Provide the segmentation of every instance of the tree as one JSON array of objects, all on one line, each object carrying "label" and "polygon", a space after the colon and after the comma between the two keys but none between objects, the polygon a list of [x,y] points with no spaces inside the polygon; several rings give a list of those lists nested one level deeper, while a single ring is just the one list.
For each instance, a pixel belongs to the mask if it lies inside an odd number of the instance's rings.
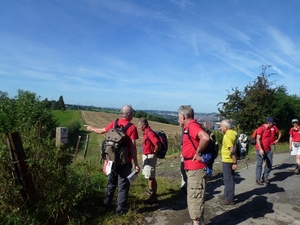
[{"label": "tree", "polygon": [[64,111],[66,110],[65,104],[63,98],[63,96],[60,96],[58,102],[57,100],[57,105],[56,109]]},{"label": "tree", "polygon": [[9,93],[5,92],[0,91],[0,100],[3,99],[8,98],[8,94]]},{"label": "tree", "polygon": [[288,141],[289,135],[288,133],[291,126],[291,120],[294,118],[300,118],[300,100],[299,96],[293,95],[288,95],[286,88],[284,86],[280,86],[277,90],[275,96],[273,111],[273,115],[277,120],[283,134],[283,139]]},{"label": "tree", "polygon": [[265,118],[272,115],[274,102],[276,95],[277,88],[272,86],[274,86],[274,82],[270,82],[268,79],[272,74],[266,74],[266,70],[272,66],[268,65],[261,65],[262,71],[260,75],[251,83],[245,86],[244,90],[239,90],[238,88],[232,89],[233,93],[228,93],[227,98],[226,97],[227,102],[220,102],[221,108],[218,108],[220,115],[225,118],[232,119],[237,126],[239,132],[249,133],[259,125],[264,122]]},{"label": "tree", "polygon": [[291,127],[291,122],[292,118],[299,118],[300,114],[300,99],[297,95],[290,96],[284,86],[275,86],[275,82],[267,80],[275,73],[270,74],[266,74],[266,70],[272,66],[268,65],[261,65],[262,72],[253,82],[246,85],[242,91],[237,88],[232,89],[233,92],[228,94],[226,98],[227,102],[220,102],[221,108],[218,108],[221,117],[233,120],[238,131],[249,134],[260,125],[265,122],[266,117],[273,117],[278,123],[279,128],[283,133],[283,140],[287,140],[289,128]]},{"label": "tree", "polygon": [[57,125],[57,121],[54,117],[49,108],[46,107],[47,104],[46,101],[40,101],[40,97],[37,97],[36,94],[28,91],[18,90],[18,95],[11,99],[10,100],[7,96],[0,99],[0,133],[6,133],[19,132],[27,137],[31,135],[37,135],[38,124],[42,123],[43,130],[42,134],[46,137],[55,137],[55,129]]}]

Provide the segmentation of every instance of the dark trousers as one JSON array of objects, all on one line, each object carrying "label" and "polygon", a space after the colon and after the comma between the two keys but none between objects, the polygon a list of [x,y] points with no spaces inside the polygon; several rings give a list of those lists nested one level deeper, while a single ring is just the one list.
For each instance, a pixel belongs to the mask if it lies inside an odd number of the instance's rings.
[{"label": "dark trousers", "polygon": [[225,199],[229,202],[233,202],[234,200],[235,185],[234,176],[234,170],[232,170],[232,163],[228,163],[222,162],[223,178],[224,186],[224,193]]},{"label": "dark trousers", "polygon": [[[260,156],[260,154],[258,150],[256,150],[256,161],[257,159],[256,168],[256,172],[255,174],[256,180],[260,180],[262,178],[260,177],[268,178],[269,175],[271,171],[273,162],[272,155],[271,151],[267,151],[263,156],[264,157]],[[262,176],[263,164],[265,160],[264,170]]]},{"label": "dark trousers", "polygon": [[129,179],[128,181],[127,176],[131,173],[132,165],[131,163],[126,163],[125,165],[121,165],[116,168],[115,170],[113,167],[111,172],[108,176],[108,181],[106,193],[106,196],[104,200],[104,204],[107,206],[110,206],[112,202],[116,188],[118,187],[118,193],[116,201],[116,212],[127,212],[128,210],[127,206],[128,196],[130,184]]}]

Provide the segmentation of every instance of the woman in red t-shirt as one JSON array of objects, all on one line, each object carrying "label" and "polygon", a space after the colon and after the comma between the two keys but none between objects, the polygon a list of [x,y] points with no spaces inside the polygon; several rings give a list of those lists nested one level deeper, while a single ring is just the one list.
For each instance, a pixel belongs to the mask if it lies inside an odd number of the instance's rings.
[{"label": "woman in red t-shirt", "polygon": [[296,167],[294,172],[295,174],[299,174],[300,160],[300,130],[299,123],[298,119],[293,119],[292,122],[293,126],[290,130],[289,135],[290,133],[289,143],[289,147],[291,151],[291,155],[295,155],[296,159]]}]

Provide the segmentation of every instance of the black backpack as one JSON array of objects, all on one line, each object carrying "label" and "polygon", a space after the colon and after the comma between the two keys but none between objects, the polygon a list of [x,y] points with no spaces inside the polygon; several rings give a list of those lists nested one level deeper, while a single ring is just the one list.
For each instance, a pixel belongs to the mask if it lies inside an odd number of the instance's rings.
[{"label": "black backpack", "polygon": [[153,132],[154,132],[157,138],[160,142],[161,146],[159,150],[156,154],[157,158],[162,159],[164,159],[166,155],[168,148],[168,142],[167,135],[161,130],[157,131],[149,130]]},{"label": "black backpack", "polygon": [[102,143],[102,159],[104,160],[108,160],[113,161],[114,168],[115,167],[119,165],[123,165],[128,162],[129,153],[128,150],[128,146],[126,142],[125,134],[128,129],[128,128],[133,124],[129,122],[125,127],[121,128],[118,124],[118,118],[115,122],[114,127],[107,132],[104,140]]}]

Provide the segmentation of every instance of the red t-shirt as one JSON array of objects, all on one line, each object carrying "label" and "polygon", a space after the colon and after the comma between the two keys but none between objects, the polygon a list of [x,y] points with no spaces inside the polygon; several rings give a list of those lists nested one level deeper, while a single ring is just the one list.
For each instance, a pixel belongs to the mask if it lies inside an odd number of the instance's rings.
[{"label": "red t-shirt", "polygon": [[155,146],[156,145],[160,142],[159,141],[156,135],[155,136],[155,131],[151,130],[151,127],[149,126],[144,130],[143,135],[143,140],[142,147],[143,151],[142,153],[146,155],[149,154],[154,154]]},{"label": "red t-shirt", "polygon": [[193,170],[202,169],[206,167],[206,164],[197,160],[192,161],[192,159],[195,155],[196,151],[191,141],[188,136],[185,132],[189,132],[189,134],[193,142],[196,147],[199,145],[199,140],[198,133],[203,130],[200,124],[195,120],[191,120],[184,129],[183,131],[184,133],[182,139],[182,156],[185,160],[184,161],[184,169],[187,170]]},{"label": "red t-shirt", "polygon": [[[126,134],[126,143],[128,144],[129,148],[129,154],[128,161],[131,162],[132,160],[131,150],[130,146],[132,145],[132,140],[136,140],[139,139],[138,134],[138,132],[136,127],[133,123],[127,130],[125,134]],[[122,128],[126,126],[130,121],[127,120],[123,118],[121,118],[118,120],[118,124],[120,128]],[[113,121],[105,127],[106,132],[107,132],[115,126],[115,121]]]},{"label": "red t-shirt", "polygon": [[279,130],[276,125],[274,125],[270,128],[271,132],[271,144],[275,144],[274,143],[276,140],[276,134],[280,133],[279,132]]},{"label": "red t-shirt", "polygon": [[300,128],[299,126],[296,128],[292,127],[289,132],[289,133],[292,137],[292,141],[295,142],[300,142]]},{"label": "red t-shirt", "polygon": [[[260,126],[257,130],[257,135],[261,135],[261,146],[264,151],[266,151],[266,152],[271,150],[270,146],[271,144],[271,130],[270,128],[266,128],[266,127],[267,126],[264,125]],[[258,144],[255,145],[257,151],[258,150],[259,150]]]}]

